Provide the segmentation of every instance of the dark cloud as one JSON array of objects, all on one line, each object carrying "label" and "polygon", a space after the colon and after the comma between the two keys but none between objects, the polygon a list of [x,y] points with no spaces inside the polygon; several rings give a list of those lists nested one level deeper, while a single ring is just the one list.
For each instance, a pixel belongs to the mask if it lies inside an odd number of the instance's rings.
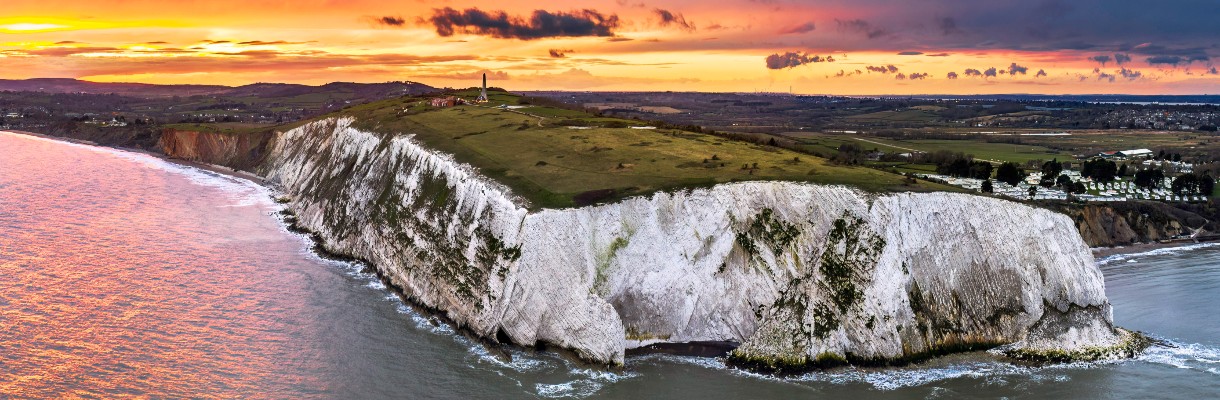
[{"label": "dark cloud", "polygon": [[454,79],[469,80],[476,81],[481,79],[484,73],[486,74],[489,80],[510,80],[510,75],[506,72],[502,71],[478,70],[479,71],[461,72],[457,72],[445,74],[418,74],[413,76],[425,78]]},{"label": "dark cloud", "polygon": [[674,26],[687,31],[695,31],[695,26],[687,21],[682,14],[663,9],[657,8],[652,11],[660,18],[660,25],[664,27],[667,26]]},{"label": "dark cloud", "polygon": [[911,80],[921,80],[925,79],[929,77],[929,73],[912,73],[907,77]]},{"label": "dark cloud", "polygon": [[566,57],[566,54],[574,52],[574,50],[568,49],[551,49],[548,51],[551,58],[562,58]]},{"label": "dark cloud", "polygon": [[79,42],[69,40],[67,41],[61,41],[53,43],[56,45],[77,44]]},{"label": "dark cloud", "polygon": [[50,48],[28,49],[4,50],[0,50],[0,54],[19,56],[63,57],[79,54],[102,53],[117,53],[122,52],[122,49],[111,47],[48,47]]},{"label": "dark cloud", "polygon": [[231,41],[227,40],[205,40],[201,43],[210,44],[222,44],[231,43]]},{"label": "dark cloud", "polygon": [[947,78],[950,79],[958,79],[959,75],[955,72],[950,72],[947,74]]},{"label": "dark cloud", "polygon": [[1049,75],[1044,71],[1045,70],[1040,69],[1035,75],[1036,79],[1038,77],[1045,77]]},{"label": "dark cloud", "polygon": [[943,53],[927,54],[926,55],[926,56],[931,57],[947,57],[951,54],[942,52]]},{"label": "dark cloud", "polygon": [[152,41],[148,42],[143,43],[145,44],[152,45],[156,45],[169,44],[168,42],[164,41]]},{"label": "dark cloud", "polygon": [[1136,71],[1125,68],[1121,68],[1118,72],[1121,76],[1129,80],[1136,80],[1141,78],[1142,74],[1140,71]]},{"label": "dark cloud", "polygon": [[1024,75],[1028,72],[1028,68],[1017,64],[1014,61],[1009,67],[1006,72],[1010,75],[1014,75],[1019,74]]},{"label": "dark cloud", "polygon": [[907,78],[907,76],[906,75],[902,73],[898,73],[895,77],[896,80],[906,80]]},{"label": "dark cloud", "polygon": [[781,54],[773,54],[766,57],[766,62],[767,68],[776,70],[780,69],[791,68],[810,63],[834,62],[833,57],[829,56],[825,57],[819,56],[812,56],[807,53],[788,52]]},{"label": "dark cloud", "polygon": [[400,27],[405,25],[406,21],[403,17],[389,16],[384,16],[375,19],[376,23],[381,25],[395,27]]},{"label": "dark cloud", "polygon": [[996,77],[997,75],[997,68],[993,67],[983,71],[983,76],[986,77]]},{"label": "dark cloud", "polygon": [[1209,57],[1205,56],[1194,56],[1190,57],[1176,56],[1153,56],[1146,59],[1147,63],[1151,65],[1170,65],[1175,66],[1189,64],[1198,61],[1209,61]]},{"label": "dark cloud", "polygon": [[799,25],[786,28],[779,31],[780,34],[801,34],[810,32],[816,29],[815,22],[806,22],[806,23]]},{"label": "dark cloud", "polygon": [[888,35],[890,33],[882,28],[874,27],[868,22],[862,19],[848,20],[843,20],[835,19],[839,31],[853,33],[861,34],[870,39],[874,39]]},{"label": "dark cloud", "polygon": [[606,40],[606,41],[611,42],[622,42],[631,41],[635,40],[635,39],[623,37],[611,37]]},{"label": "dark cloud", "polygon": [[850,71],[841,70],[836,74],[833,76],[837,77],[847,77],[864,74],[863,73],[862,71],[857,69],[858,70]]},{"label": "dark cloud", "polygon": [[912,56],[923,55],[924,53],[916,51],[905,51],[897,53],[897,55],[904,56]]},{"label": "dark cloud", "polygon": [[965,70],[964,73],[967,77],[977,77],[982,76],[982,72],[980,70],[971,68]]},{"label": "dark cloud", "polygon": [[1113,83],[1116,79],[1115,75],[1102,72],[1098,69],[1095,68],[1093,72],[1096,76],[1098,81],[1107,81]]},{"label": "dark cloud", "polygon": [[886,73],[894,73],[899,70],[897,66],[890,64],[892,65],[876,66],[867,66],[866,70],[871,72]]},{"label": "dark cloud", "polygon": [[502,11],[486,12],[473,7],[462,11],[447,7],[442,9],[434,9],[433,15],[424,22],[433,24],[438,35],[446,37],[461,33],[495,37],[528,40],[553,37],[578,37],[587,36],[612,37],[620,24],[618,16],[613,14],[608,16],[590,9],[568,12],[550,12],[543,10],[535,10],[528,20],[518,17],[513,17]]},{"label": "dark cloud", "polygon": [[937,18],[936,22],[943,35],[947,36],[959,34],[964,33],[957,27],[957,23],[955,19],[950,17]]},{"label": "dark cloud", "polygon": [[262,45],[286,45],[305,44],[310,42],[292,42],[280,40],[274,41],[260,41],[256,40],[254,41],[245,41],[237,43],[239,45],[253,46]]},{"label": "dark cloud", "polygon": [[1132,59],[1130,55],[1121,53],[1116,53],[1114,56],[1115,64],[1122,65],[1131,61]]},{"label": "dark cloud", "polygon": [[1096,55],[1098,56],[1089,57],[1088,59],[1095,62],[1100,63],[1103,67],[1112,60],[1111,55]]},{"label": "dark cloud", "polygon": [[1211,67],[1208,71],[1209,74],[1216,75],[1220,74],[1220,70],[1219,72],[1216,67]]}]

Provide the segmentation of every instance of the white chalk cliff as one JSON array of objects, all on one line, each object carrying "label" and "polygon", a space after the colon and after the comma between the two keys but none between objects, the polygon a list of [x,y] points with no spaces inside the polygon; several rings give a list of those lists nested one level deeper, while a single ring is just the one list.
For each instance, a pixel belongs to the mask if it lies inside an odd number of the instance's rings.
[{"label": "white chalk cliff", "polygon": [[507,337],[517,344],[545,343],[570,349],[589,361],[622,364],[625,349],[661,342],[726,341],[741,343],[732,358],[755,365],[796,366],[833,360],[899,360],[947,351],[1003,345],[1020,350],[1067,353],[1118,346],[1123,334],[1113,326],[1102,276],[1085,244],[1067,216],[1006,201],[977,196],[944,193],[876,195],[844,187],[778,182],[738,183],[627,199],[613,204],[572,209],[530,211],[505,188],[449,157],[424,147],[406,135],[383,135],[356,130],[348,118],[315,122],[279,135],[260,172],[289,196],[301,226],[318,233],[326,250],[368,260],[411,298],[487,338]]}]

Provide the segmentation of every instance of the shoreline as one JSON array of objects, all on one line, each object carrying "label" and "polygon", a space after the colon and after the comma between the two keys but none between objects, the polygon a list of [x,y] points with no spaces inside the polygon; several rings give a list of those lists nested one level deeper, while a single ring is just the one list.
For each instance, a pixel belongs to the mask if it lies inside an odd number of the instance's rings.
[{"label": "shoreline", "polygon": [[231,177],[247,180],[262,186],[270,187],[262,177],[248,171],[238,170],[223,166],[169,157],[165,154],[142,149],[105,145],[91,141],[18,130],[6,129],[0,131],[16,134],[76,144],[100,147],[146,155],[171,163],[195,168]]},{"label": "shoreline", "polygon": [[1162,249],[1185,248],[1204,244],[1215,243],[1220,243],[1216,241],[1201,241],[1199,242],[1182,242],[1164,243],[1158,242],[1136,243],[1126,246],[1090,248],[1091,252],[1098,261],[1112,256],[1138,254]]}]

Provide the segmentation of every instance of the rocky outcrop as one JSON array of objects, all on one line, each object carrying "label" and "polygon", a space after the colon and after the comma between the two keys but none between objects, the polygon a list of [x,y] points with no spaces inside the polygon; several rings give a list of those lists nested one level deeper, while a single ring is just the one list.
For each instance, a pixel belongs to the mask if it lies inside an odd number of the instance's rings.
[{"label": "rocky outcrop", "polygon": [[572,209],[531,211],[508,190],[449,157],[427,149],[406,136],[369,133],[352,128],[350,119],[334,119],[311,123],[278,135],[258,171],[287,194],[300,225],[317,233],[326,250],[367,260],[414,301],[439,311],[480,336],[526,345],[545,343],[570,349],[590,362],[622,364],[625,349],[666,342],[716,341],[741,343],[732,358],[744,364],[766,368],[796,368],[848,360],[886,362],[963,349],[1007,345],[1011,350],[1039,353],[1113,348],[1124,341],[1112,322],[1100,272],[1069,218],[1059,214],[997,199],[947,193],[875,195],[848,188],[780,182],[750,182],[631,198],[612,204]]},{"label": "rocky outcrop", "polygon": [[1075,221],[1078,231],[1087,244],[1092,247],[1109,247],[1160,241],[1194,233],[1195,229],[1204,228],[1207,232],[1216,229],[1215,223],[1195,212],[1190,208],[1207,208],[1207,205],[1187,204],[1173,205],[1159,202],[1143,201],[1081,205],[1077,204],[1048,204],[1048,208],[1067,215]]},{"label": "rocky outcrop", "polygon": [[233,134],[163,129],[156,145],[163,153],[172,157],[185,160],[225,166],[236,169],[249,170],[261,164],[274,134],[270,132]]}]

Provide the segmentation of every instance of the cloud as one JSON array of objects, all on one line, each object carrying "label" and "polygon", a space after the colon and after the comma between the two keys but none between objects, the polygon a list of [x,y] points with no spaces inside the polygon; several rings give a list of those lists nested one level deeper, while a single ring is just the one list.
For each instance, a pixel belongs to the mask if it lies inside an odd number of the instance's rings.
[{"label": "cloud", "polygon": [[850,71],[840,70],[836,75],[835,73],[834,77],[847,77],[864,74],[863,73],[862,71],[857,69],[858,70]]},{"label": "cloud", "polygon": [[1088,59],[1095,62],[1100,63],[1104,67],[1107,63],[1111,61],[1112,59],[1110,55],[1096,55],[1098,56],[1089,57]]},{"label": "cloud", "polygon": [[121,52],[122,49],[111,47],[48,47],[50,48],[7,50],[0,50],[0,54],[18,56],[60,57],[65,57],[80,54],[115,53]]},{"label": "cloud", "polygon": [[982,76],[982,72],[980,70],[971,68],[964,71],[964,75],[968,76],[969,77],[977,77]]},{"label": "cloud", "polygon": [[886,73],[894,73],[899,70],[897,66],[890,64],[892,65],[876,66],[866,66],[866,70],[871,72]]},{"label": "cloud", "polygon": [[997,75],[997,68],[993,67],[983,71],[983,76],[986,77],[996,77]]},{"label": "cloud", "polygon": [[833,57],[811,56],[807,53],[787,52],[782,54],[773,54],[766,57],[767,68],[775,70],[789,68],[793,68],[804,64],[826,62],[834,62]]},{"label": "cloud", "polygon": [[1009,75],[1014,75],[1018,74],[1025,75],[1029,69],[1027,67],[1021,66],[1014,62],[1008,67],[1007,71]]},{"label": "cloud", "polygon": [[695,31],[695,26],[687,21],[681,13],[674,13],[668,10],[657,8],[652,11],[660,18],[660,26],[665,27],[673,25],[683,30],[690,31]]},{"label": "cloud", "polygon": [[255,40],[253,41],[245,41],[237,43],[237,45],[251,46],[268,45],[288,45],[305,44],[310,42],[292,42],[280,40],[274,41],[263,41]]},{"label": "cloud", "polygon": [[1044,70],[1040,69],[1035,75],[1035,78],[1048,76],[1048,75]]},{"label": "cloud", "polygon": [[958,79],[959,75],[955,72],[949,72],[947,75],[947,79]]},{"label": "cloud", "polygon": [[948,53],[942,52],[940,53],[930,54],[926,54],[927,57],[947,57],[951,55]]},{"label": "cloud", "polygon": [[862,19],[848,20],[843,20],[835,19],[839,31],[853,33],[861,34],[870,39],[875,39],[889,34],[889,32],[880,28],[874,27],[868,22]]},{"label": "cloud", "polygon": [[382,16],[374,20],[375,23],[381,25],[393,27],[401,27],[405,25],[406,21],[403,17],[389,16]]},{"label": "cloud", "polygon": [[916,51],[905,51],[897,53],[897,55],[904,56],[912,56],[923,55],[924,53]]},{"label": "cloud", "polygon": [[1121,53],[1117,53],[1113,55],[1115,61],[1118,65],[1122,65],[1131,61],[1132,59],[1130,55]]},{"label": "cloud", "polygon": [[617,15],[604,15],[594,10],[589,9],[567,12],[550,12],[543,10],[535,10],[528,20],[518,17],[512,17],[502,11],[487,12],[474,8],[460,11],[447,7],[442,9],[434,9],[433,15],[424,22],[433,24],[438,35],[446,37],[460,33],[494,37],[527,40],[555,37],[583,37],[587,36],[606,37],[613,37],[620,23]]},{"label": "cloud", "polygon": [[929,77],[929,73],[912,73],[907,77],[911,80],[921,80],[925,79]]},{"label": "cloud", "polygon": [[1186,57],[1180,56],[1152,56],[1154,57],[1149,57],[1145,60],[1151,65],[1168,65],[1177,66],[1183,64],[1189,64],[1198,61],[1209,61],[1210,58],[1206,56],[1190,56]]},{"label": "cloud", "polygon": [[1095,68],[1093,72],[1097,76],[1097,80],[1101,81],[1103,80],[1108,81],[1112,83],[1117,79],[1115,75],[1102,72],[1098,69]]},{"label": "cloud", "polygon": [[564,58],[569,53],[575,52],[574,50],[568,49],[549,49],[548,52],[551,58]]},{"label": "cloud", "polygon": [[1121,68],[1118,72],[1123,77],[1129,80],[1136,80],[1141,78],[1143,74],[1139,71],[1136,71],[1125,68]]},{"label": "cloud", "polygon": [[806,23],[786,28],[779,31],[780,34],[802,34],[814,31],[816,27],[814,22],[806,22]]},{"label": "cloud", "polygon": [[417,74],[413,77],[426,78],[448,79],[477,81],[482,79],[483,74],[486,74],[489,80],[510,80],[510,76],[507,72],[501,71],[493,71],[484,69],[476,71],[464,72],[424,74]]},{"label": "cloud", "polygon": [[1220,74],[1220,70],[1219,72],[1216,67],[1211,67],[1208,71],[1208,73],[1212,75],[1216,75]]},{"label": "cloud", "polygon": [[907,78],[907,76],[906,75],[902,73],[898,73],[895,77],[896,80],[906,80]]},{"label": "cloud", "polygon": [[962,34],[964,32],[957,27],[957,23],[955,19],[950,17],[937,18],[936,22],[943,35],[946,36],[958,34]]}]

